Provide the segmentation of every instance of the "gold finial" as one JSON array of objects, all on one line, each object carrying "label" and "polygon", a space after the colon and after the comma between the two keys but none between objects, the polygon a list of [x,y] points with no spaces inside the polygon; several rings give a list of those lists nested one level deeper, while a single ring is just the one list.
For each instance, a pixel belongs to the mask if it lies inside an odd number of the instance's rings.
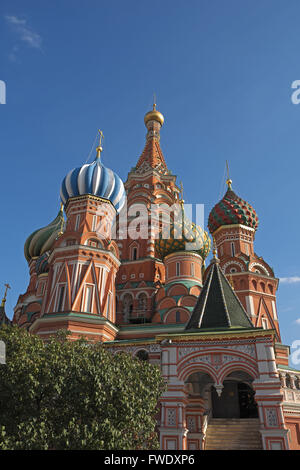
[{"label": "gold finial", "polygon": [[213,236],[213,252],[212,250],[213,254],[213,258],[216,259],[217,259],[217,250],[215,238]]},{"label": "gold finial", "polygon": [[6,300],[8,288],[9,289],[11,288],[9,284],[7,283],[8,284],[4,284],[5,288],[5,291],[4,296],[2,300],[1,307],[4,307]]},{"label": "gold finial", "polygon": [[183,185],[181,180],[180,185],[180,201],[179,201],[182,206],[183,206],[185,201],[184,202],[183,195]]},{"label": "gold finial", "polygon": [[153,97],[153,108],[151,111],[147,112],[144,118],[144,121],[147,128],[147,123],[150,121],[155,121],[159,122],[161,126],[163,125],[164,121],[164,117],[156,108],[156,95],[154,92]]},{"label": "gold finial", "polygon": [[153,93],[153,110],[156,110],[156,95],[157,94]]},{"label": "gold finial", "polygon": [[63,236],[63,228],[64,224],[63,211],[64,206],[62,202],[60,205],[60,210],[62,217],[60,226],[60,230],[58,234],[58,236],[59,238],[62,234]]},{"label": "gold finial", "polygon": [[227,175],[227,179],[226,183],[228,187],[229,190],[233,189],[232,188],[232,181],[229,176],[229,170],[228,161],[226,160]]},{"label": "gold finial", "polygon": [[100,135],[99,138],[99,144],[97,148],[96,147],[97,153],[97,158],[100,158],[101,153],[103,149],[102,145],[102,141],[104,138],[103,132],[99,129],[98,131]]}]

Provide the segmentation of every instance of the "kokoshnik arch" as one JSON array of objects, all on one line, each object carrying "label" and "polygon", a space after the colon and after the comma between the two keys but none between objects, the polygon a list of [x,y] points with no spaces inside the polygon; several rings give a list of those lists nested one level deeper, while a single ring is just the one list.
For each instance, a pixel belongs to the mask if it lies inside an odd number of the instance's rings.
[{"label": "kokoshnik arch", "polygon": [[[19,296],[12,322],[46,339],[60,329],[69,329],[72,340],[82,336],[102,342],[115,354],[123,350],[160,366],[168,387],[161,399],[158,425],[162,449],[300,449],[300,372],[288,366],[289,347],[281,343],[276,301],[278,280],[269,264],[254,252],[254,241],[258,223],[257,214],[251,205],[234,193],[230,179],[226,193],[209,214],[208,229],[215,242],[211,263],[206,268],[205,261],[211,247],[210,234],[188,220],[176,178],[168,168],[160,144],[160,132],[165,117],[154,107],[144,118],[147,131],[145,147],[135,166],[129,172],[125,185],[115,172],[102,164],[100,144],[94,161],[68,172],[61,185],[62,205],[55,219],[44,227],[33,232],[26,241],[24,250],[29,269],[30,280],[26,293]],[[172,218],[169,238],[163,238],[163,225],[158,219],[154,229],[147,217],[142,224],[149,234],[147,239],[112,239],[112,232],[126,201],[128,209],[138,203],[149,210],[152,204],[172,206],[179,203],[188,235],[178,240],[178,219]],[[195,250],[186,250],[186,243],[192,239],[197,242]],[[0,322],[7,321],[3,301],[0,310]]]}]

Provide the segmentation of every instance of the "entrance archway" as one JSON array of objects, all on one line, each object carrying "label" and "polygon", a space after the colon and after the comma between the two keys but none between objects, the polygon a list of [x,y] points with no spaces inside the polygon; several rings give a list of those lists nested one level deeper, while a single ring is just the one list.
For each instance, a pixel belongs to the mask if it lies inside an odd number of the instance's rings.
[{"label": "entrance archway", "polygon": [[226,377],[223,382],[223,388],[220,398],[218,395],[213,385],[211,388],[212,418],[241,419],[258,418],[258,411],[254,396],[255,394],[251,384],[253,380],[251,376],[244,372],[234,372]]}]

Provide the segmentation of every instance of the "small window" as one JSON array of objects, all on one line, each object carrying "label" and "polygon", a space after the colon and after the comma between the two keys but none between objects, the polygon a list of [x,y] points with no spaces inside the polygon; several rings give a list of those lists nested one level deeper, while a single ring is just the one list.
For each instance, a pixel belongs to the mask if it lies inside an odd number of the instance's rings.
[{"label": "small window", "polygon": [[235,255],[235,245],[233,241],[231,244],[231,249],[232,257],[236,256]]},{"label": "small window", "polygon": [[95,240],[89,240],[88,243],[89,246],[97,248],[98,246],[98,242]]},{"label": "small window", "polygon": [[58,294],[58,298],[57,311],[59,312],[63,311],[64,296],[65,292],[65,285],[61,285],[59,288]]},{"label": "small window", "polygon": [[92,224],[92,231],[95,232],[96,230],[97,220],[97,216],[95,215],[93,215]]},{"label": "small window", "polygon": [[132,260],[137,260],[137,247],[134,247],[132,250]]},{"label": "small window", "polygon": [[180,262],[176,262],[176,276],[180,276]]},{"label": "small window", "polygon": [[107,304],[106,317],[109,318],[110,307],[111,299],[111,294],[109,291],[108,295]]},{"label": "small window", "polygon": [[93,286],[86,286],[85,293],[85,306],[84,311],[88,313],[91,313],[92,301],[93,290]]},{"label": "small window", "polygon": [[80,221],[80,214],[77,214],[76,216],[75,227],[75,231],[77,231],[79,227]]},{"label": "small window", "polygon": [[236,268],[231,268],[230,271],[230,273],[236,273],[237,272]]},{"label": "small window", "polygon": [[191,263],[191,276],[194,276],[195,274],[194,263]]},{"label": "small window", "polygon": [[175,319],[176,323],[180,323],[181,320],[180,311],[176,311]]}]

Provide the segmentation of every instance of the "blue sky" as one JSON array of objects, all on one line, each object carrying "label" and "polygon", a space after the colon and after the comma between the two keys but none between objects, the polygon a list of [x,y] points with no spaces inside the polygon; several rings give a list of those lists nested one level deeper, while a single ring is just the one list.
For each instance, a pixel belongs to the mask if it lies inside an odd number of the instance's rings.
[{"label": "blue sky", "polygon": [[35,229],[45,225],[56,216],[59,206],[59,187],[64,176],[72,167],[85,163],[99,127],[103,130],[105,137],[103,161],[125,179],[130,168],[134,166],[144,146],[146,130],[143,123],[144,114],[151,108],[153,92],[157,95],[158,108],[165,115],[165,124],[161,133],[161,144],[168,166],[183,181],[185,202],[205,204],[206,216],[223,193],[225,160],[229,161],[234,190],[253,205],[257,211],[260,221],[255,244],[256,252],[274,268],[276,276],[283,279],[278,292],[278,306],[283,342],[290,344],[300,337],[300,266],[299,243],[300,105],[291,104],[292,82],[300,78],[299,54],[300,46],[299,23],[300,1],[254,0],[189,0],[185,2],[177,0],[80,1],[2,0],[0,7],[0,79],[7,83],[7,104],[0,106],[1,203],[0,283],[9,282],[12,288],[8,295],[7,310],[10,316],[19,294],[26,291],[28,280],[28,269],[23,253],[24,240]]}]

